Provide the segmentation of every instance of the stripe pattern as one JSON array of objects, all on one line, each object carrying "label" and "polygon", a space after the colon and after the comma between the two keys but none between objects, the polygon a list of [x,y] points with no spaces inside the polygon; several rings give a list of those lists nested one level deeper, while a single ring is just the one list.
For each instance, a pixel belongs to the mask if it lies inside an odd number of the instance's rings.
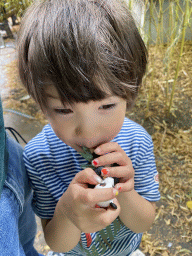
[{"label": "stripe pattern", "polygon": [[[52,219],[56,205],[62,195],[67,189],[71,181],[78,172],[82,170],[81,165],[88,163],[78,152],[64,143],[57,137],[49,124],[43,128],[42,132],[32,139],[25,148],[24,155],[24,160],[32,185],[34,192],[32,205],[35,212],[41,219]],[[153,143],[150,136],[143,127],[125,117],[124,123],[120,132],[113,141],[118,143],[130,158],[135,172],[134,183],[135,181],[135,190],[143,197],[149,201],[156,201],[160,200],[159,185],[155,180],[157,173],[153,149]],[[117,218],[111,225],[98,232],[90,234],[89,243],[87,243],[86,234],[82,233],[80,242],[73,250],[63,255],[121,255],[129,255],[139,245],[142,234],[135,234],[121,223],[120,219]]]}]

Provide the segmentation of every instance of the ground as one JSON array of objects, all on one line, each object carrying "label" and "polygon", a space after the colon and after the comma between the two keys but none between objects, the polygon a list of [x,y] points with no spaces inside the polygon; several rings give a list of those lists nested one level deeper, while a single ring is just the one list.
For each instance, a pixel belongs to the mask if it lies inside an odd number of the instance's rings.
[{"label": "ground", "polygon": [[[170,66],[170,71],[168,77],[163,65],[163,57],[167,46],[156,47],[152,45],[149,50],[149,63],[147,72],[140,90],[138,98],[134,107],[127,115],[131,119],[141,124],[149,133],[152,137],[154,144],[154,149],[159,176],[161,199],[157,204],[155,221],[152,227],[148,232],[144,233],[141,245],[141,250],[147,255],[161,255],[165,256],[169,255],[173,256],[180,255],[191,255],[192,251],[192,230],[191,226],[192,222],[192,211],[189,206],[188,202],[192,200],[192,120],[192,71],[191,67],[192,59],[192,42],[186,42],[182,57],[180,70],[176,85],[173,104],[170,113],[166,112],[174,82],[175,68],[179,54],[179,44],[173,53],[173,60]],[[17,65],[15,59],[5,67],[8,80],[7,78],[6,86],[9,93],[3,100],[4,107],[13,109],[35,117],[41,125],[46,123],[43,116],[32,99],[28,95],[19,81],[17,73]],[[39,237],[42,233],[41,229],[36,236],[37,247],[44,252],[49,249],[46,247],[42,248],[41,241]]]}]

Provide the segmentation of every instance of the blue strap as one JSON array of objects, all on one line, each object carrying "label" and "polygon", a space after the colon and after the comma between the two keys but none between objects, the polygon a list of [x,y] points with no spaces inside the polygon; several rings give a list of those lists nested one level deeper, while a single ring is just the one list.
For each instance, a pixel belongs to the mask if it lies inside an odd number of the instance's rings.
[{"label": "blue strap", "polygon": [[6,178],[8,166],[8,153],[6,147],[6,135],[4,125],[3,115],[3,111],[2,107],[1,98],[0,99],[0,196],[3,188],[4,182]]}]

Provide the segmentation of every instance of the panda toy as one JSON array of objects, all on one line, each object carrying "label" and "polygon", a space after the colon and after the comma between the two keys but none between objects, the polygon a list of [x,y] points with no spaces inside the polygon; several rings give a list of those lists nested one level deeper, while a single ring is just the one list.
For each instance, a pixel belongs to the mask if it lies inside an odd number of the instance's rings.
[{"label": "panda toy", "polygon": [[[114,178],[110,177],[108,177],[104,179],[103,180],[100,184],[96,185],[94,189],[98,189],[109,188],[114,187]],[[116,203],[115,205],[113,202],[113,200],[108,200],[110,201],[100,202],[98,204],[96,204],[102,208],[106,208],[110,206],[115,209],[117,209]]]},{"label": "panda toy", "polygon": [[[95,172],[96,174],[102,178],[102,182],[99,184],[95,186],[91,184],[88,184],[88,187],[91,188],[96,189],[111,188],[115,186],[119,181],[119,179],[115,177],[116,178],[111,177],[103,178],[101,174],[101,170],[105,167],[99,166],[101,167],[96,167],[91,164],[92,160],[100,156],[94,153],[91,153],[89,149],[84,147],[84,149],[83,147],[84,152],[80,154],[87,160],[88,160],[89,164],[81,167],[85,168],[89,167],[92,168]],[[113,200],[108,200],[110,201],[100,202],[96,205],[102,208],[106,208],[110,206],[115,209],[117,209],[117,207],[115,203],[113,203]],[[118,166],[115,162],[112,166]]]}]

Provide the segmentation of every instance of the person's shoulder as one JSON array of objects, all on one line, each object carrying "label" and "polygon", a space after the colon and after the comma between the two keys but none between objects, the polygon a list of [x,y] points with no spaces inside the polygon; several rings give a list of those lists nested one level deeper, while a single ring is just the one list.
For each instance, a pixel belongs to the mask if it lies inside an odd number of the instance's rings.
[{"label": "person's shoulder", "polygon": [[57,160],[60,156],[60,152],[66,151],[66,144],[59,139],[54,132],[50,124],[47,124],[42,130],[41,132],[28,142],[24,149],[24,155],[23,153],[25,165],[29,166],[39,166],[43,164],[51,164],[56,157]]},{"label": "person's shoulder", "polygon": [[25,172],[25,170],[23,160],[23,156],[22,158],[23,153],[23,149],[21,145],[11,137],[7,134],[6,138],[6,142],[8,154],[8,174],[12,173],[11,174],[13,177],[13,173],[14,173],[18,174],[15,176],[22,176]]},{"label": "person's shoulder", "polygon": [[25,196],[27,197],[30,192],[30,189],[28,183],[28,178],[26,172],[26,171],[23,160],[23,150],[22,146],[7,134],[6,139],[7,148],[8,152],[8,166],[7,177],[5,181],[5,186],[9,188],[13,193],[14,194],[16,199],[17,199],[20,206],[20,212],[22,212],[22,209],[24,204]]},{"label": "person's shoulder", "polygon": [[141,126],[141,125],[126,117],[123,124],[122,128],[120,132],[120,136],[123,137],[128,137],[134,139],[141,140],[145,138],[151,141],[151,137],[147,131],[146,131],[144,127]]},{"label": "person's shoulder", "polygon": [[37,152],[46,150],[50,145],[50,142],[58,139],[53,130],[50,124],[46,124],[48,125],[45,125],[40,133],[39,133],[33,138],[28,142],[24,149],[24,151],[25,153],[34,154]]},{"label": "person's shoulder", "polygon": [[22,147],[18,142],[9,135],[7,133],[6,139],[7,149],[9,153],[9,155],[14,155],[14,159],[17,159],[22,157],[23,148]]},{"label": "person's shoulder", "polygon": [[153,155],[153,142],[151,137],[148,133],[142,126],[135,122],[127,118],[125,118],[124,123],[121,130],[116,139],[118,143],[130,158],[132,162],[134,169],[138,163],[140,163],[145,160],[152,155]]}]

